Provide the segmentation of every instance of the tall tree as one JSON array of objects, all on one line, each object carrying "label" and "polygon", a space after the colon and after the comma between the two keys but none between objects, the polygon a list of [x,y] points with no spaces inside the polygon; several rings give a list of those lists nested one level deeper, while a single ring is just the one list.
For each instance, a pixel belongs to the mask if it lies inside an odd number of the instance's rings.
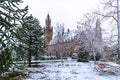
[{"label": "tall tree", "polygon": [[20,44],[16,44],[17,38],[15,36],[16,33],[17,35],[16,30],[16,29],[20,28],[23,21],[24,16],[27,14],[28,7],[23,8],[25,9],[20,9],[19,6],[19,4],[23,1],[19,0],[1,0],[0,3],[0,33],[1,31],[0,40],[0,75],[5,72],[8,71],[11,66],[11,65],[13,62],[13,57],[14,59],[13,54],[15,52],[17,52],[16,48],[20,47]]},{"label": "tall tree", "polygon": [[[117,12],[119,12],[119,10],[117,8],[117,1],[119,0],[103,0],[102,4],[103,6],[103,10],[101,12],[97,12],[97,10],[95,13],[102,16],[104,21],[108,23],[109,25],[110,23],[109,28],[110,29],[111,27],[111,30],[113,33],[110,32],[109,34],[110,34],[111,39],[115,41],[114,42],[112,41],[112,43],[115,43],[112,45],[112,46],[116,44],[117,42],[118,45],[117,46],[118,50],[117,48],[118,52],[117,51],[118,55],[118,62],[120,61],[120,57],[119,44],[120,46],[119,42],[120,44],[119,37],[120,37],[118,29],[119,29],[118,24],[118,17]],[[104,13],[103,11],[104,9]]]},{"label": "tall tree", "polygon": [[99,32],[100,29],[100,33],[101,32],[100,28],[98,31],[98,28],[96,27],[99,27],[100,23],[98,23],[99,21],[97,15],[94,15],[94,13],[88,13],[83,17],[85,18],[81,21],[77,23],[78,32],[77,30],[77,32],[79,40],[78,38],[80,46],[80,48],[84,48],[87,52],[94,53],[92,55],[94,56],[95,64],[96,62],[96,58],[95,57],[97,54],[98,52],[99,54],[102,53],[103,49],[102,48],[102,44],[100,46],[99,42],[101,43],[103,42],[99,41],[99,38],[98,36],[100,36]]},{"label": "tall tree", "polygon": [[40,25],[39,20],[35,18],[31,15],[27,17],[24,19],[24,25],[22,26],[26,27],[26,30],[27,36],[24,36],[23,38],[23,42],[26,46],[26,47],[28,50],[28,57],[27,55],[28,59],[28,64],[29,62],[28,66],[31,67],[31,57],[34,56],[35,56],[36,61],[37,60],[39,56],[39,55],[43,53],[43,30],[41,26]]},{"label": "tall tree", "polygon": [[62,45],[59,45],[64,43],[63,37],[64,31],[64,26],[65,25],[61,24],[58,23],[56,28],[58,28],[56,30],[57,42],[56,44],[58,44],[56,48],[58,53],[59,55],[60,53],[60,57],[63,62],[63,53],[64,49]]}]

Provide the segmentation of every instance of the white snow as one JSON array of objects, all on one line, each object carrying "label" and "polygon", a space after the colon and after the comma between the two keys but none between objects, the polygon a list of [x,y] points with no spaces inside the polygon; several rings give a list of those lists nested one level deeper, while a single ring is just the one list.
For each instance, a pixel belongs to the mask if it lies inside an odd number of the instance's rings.
[{"label": "white snow", "polygon": [[[46,63],[42,63],[40,64],[45,66],[43,67],[31,68],[27,68],[26,71],[30,73],[29,74],[30,77],[25,80],[120,80],[120,76],[114,75],[100,75],[99,72],[98,72],[94,70],[94,66],[93,62],[86,63],[78,62],[69,60],[62,63],[63,62],[54,62]],[[111,62],[108,63],[114,65],[116,64],[114,64]],[[119,66],[120,67],[119,65],[117,65],[115,66]]]},{"label": "white snow", "polygon": [[120,65],[112,62],[108,62],[106,63],[112,66],[120,66]]}]

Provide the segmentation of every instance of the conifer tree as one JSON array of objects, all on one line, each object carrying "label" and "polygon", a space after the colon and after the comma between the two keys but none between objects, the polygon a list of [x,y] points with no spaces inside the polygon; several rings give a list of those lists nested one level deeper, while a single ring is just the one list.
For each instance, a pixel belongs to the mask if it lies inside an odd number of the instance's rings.
[{"label": "conifer tree", "polygon": [[88,51],[85,50],[85,48],[80,48],[78,55],[77,63],[78,62],[88,62],[90,58]]},{"label": "conifer tree", "polygon": [[15,32],[17,31],[15,30],[20,28],[23,21],[24,16],[27,14],[28,7],[23,8],[25,9],[20,9],[19,6],[19,4],[23,1],[19,0],[0,0],[0,76],[5,72],[9,70],[9,69],[12,65],[14,58],[13,60],[14,56],[13,58],[13,53],[16,53],[17,55],[17,51],[16,48],[17,50],[20,46],[20,44],[15,44],[19,42],[17,42],[17,37],[16,39],[15,34],[18,34]]},{"label": "conifer tree", "polygon": [[27,16],[24,20],[24,27],[26,27],[26,29],[27,37],[26,35],[23,39],[23,43],[25,43],[27,49],[28,57],[27,55],[28,59],[28,64],[29,62],[28,66],[31,67],[31,57],[34,56],[36,60],[37,58],[38,60],[39,55],[43,53],[43,46],[44,48],[43,43],[43,36],[42,38],[43,34],[43,30],[41,26],[40,25],[39,20],[35,18],[31,15],[29,16]]}]

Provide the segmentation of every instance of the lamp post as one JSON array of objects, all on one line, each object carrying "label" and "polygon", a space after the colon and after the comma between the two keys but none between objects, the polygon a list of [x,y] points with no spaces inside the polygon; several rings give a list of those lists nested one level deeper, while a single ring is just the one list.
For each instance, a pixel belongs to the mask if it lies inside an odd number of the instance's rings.
[{"label": "lamp post", "polygon": [[120,1],[118,0],[117,1],[117,16],[118,20],[117,24],[118,30],[118,59],[120,62],[119,58],[120,60],[120,11],[119,13],[120,9],[120,7],[119,9],[120,5],[119,5]]}]

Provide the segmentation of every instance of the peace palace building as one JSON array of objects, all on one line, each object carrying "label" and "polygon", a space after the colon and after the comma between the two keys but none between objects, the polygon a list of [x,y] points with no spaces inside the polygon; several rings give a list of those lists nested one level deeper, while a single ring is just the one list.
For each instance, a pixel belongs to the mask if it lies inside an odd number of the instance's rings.
[{"label": "peace palace building", "polygon": [[77,53],[76,47],[79,46],[79,42],[77,41],[77,37],[75,33],[72,31],[71,32],[68,28],[67,32],[65,32],[59,35],[60,36],[57,35],[53,37],[53,27],[51,25],[51,19],[49,15],[50,14],[48,14],[45,21],[44,34],[44,41],[45,49],[45,53],[49,55],[53,55],[57,57],[57,58],[61,58],[59,57],[61,56],[65,57],[72,56],[73,53]]}]

